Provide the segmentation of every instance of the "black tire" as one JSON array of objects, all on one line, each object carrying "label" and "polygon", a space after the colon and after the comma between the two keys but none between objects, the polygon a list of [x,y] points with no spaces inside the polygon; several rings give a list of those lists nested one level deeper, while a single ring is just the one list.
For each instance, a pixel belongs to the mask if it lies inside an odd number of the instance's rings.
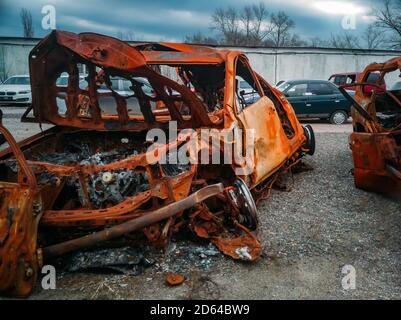
[{"label": "black tire", "polygon": [[331,115],[330,119],[330,123],[333,124],[337,125],[341,125],[347,122],[348,118],[348,114],[345,111],[341,110],[337,110]]},{"label": "black tire", "polygon": [[304,146],[308,151],[306,153],[312,156],[313,155],[314,155],[316,147],[316,143],[315,136],[313,128],[309,125],[307,125],[302,128],[304,128],[305,136],[307,137],[307,141]]}]

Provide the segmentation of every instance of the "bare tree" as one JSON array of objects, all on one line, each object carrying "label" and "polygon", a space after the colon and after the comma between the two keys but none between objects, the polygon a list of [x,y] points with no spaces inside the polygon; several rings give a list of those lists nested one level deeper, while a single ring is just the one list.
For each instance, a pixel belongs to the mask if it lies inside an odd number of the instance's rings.
[{"label": "bare tree", "polygon": [[308,45],[307,41],[303,40],[298,34],[291,34],[291,35],[286,42],[285,45],[291,47],[304,47]]},{"label": "bare tree", "polygon": [[9,66],[6,62],[6,49],[4,46],[0,46],[0,82],[4,82],[5,80],[9,78],[10,74],[10,70]]},{"label": "bare tree", "polygon": [[269,21],[268,20],[268,16],[269,14],[267,9],[264,3],[263,4],[262,2],[257,5],[253,5],[252,7],[254,18],[252,31],[252,35],[255,43],[253,44],[260,45],[264,41],[266,37],[271,31],[271,25]]},{"label": "bare tree", "polygon": [[[215,9],[211,19],[211,28],[219,33],[221,37],[219,43],[227,45],[258,45],[273,46],[277,47],[282,46],[300,46],[308,44],[298,35],[291,32],[295,27],[295,22],[283,11],[270,15],[264,3],[260,2],[259,4],[248,5],[239,10],[233,7]],[[186,41],[192,43],[197,42],[206,43],[204,42],[214,43],[210,37],[205,37],[199,33],[186,37]]]},{"label": "bare tree", "polygon": [[330,46],[327,41],[321,39],[321,38],[317,36],[310,39],[309,40],[308,44],[310,47],[317,48],[321,48],[328,47]]},{"label": "bare tree", "polygon": [[237,11],[234,7],[230,7],[226,9],[220,8],[216,9],[212,17],[212,28],[220,32],[223,36],[223,43],[230,45],[238,45],[240,41],[239,40],[241,36],[240,31],[240,25],[239,16]]},{"label": "bare tree", "polygon": [[268,39],[275,47],[286,46],[288,45],[289,40],[292,36],[291,33],[291,29],[295,28],[295,23],[284,11],[280,11],[276,14],[272,14],[270,24],[271,22],[271,32],[267,35]]},{"label": "bare tree", "polygon": [[254,19],[254,14],[252,6],[245,6],[240,14],[240,20],[242,23],[244,30],[245,41],[245,45],[248,45],[252,43],[252,38],[251,40],[252,34],[252,27]]},{"label": "bare tree", "polygon": [[331,34],[331,37],[329,41],[329,46],[333,48],[344,49],[357,49],[361,48],[359,41],[359,38],[353,35],[349,32],[345,32],[342,34],[336,34],[338,35]]},{"label": "bare tree", "polygon": [[130,31],[118,31],[116,37],[121,40],[128,41],[135,41],[135,33],[134,35],[133,31],[129,30]]},{"label": "bare tree", "polygon": [[376,49],[381,48],[386,45],[385,44],[387,40],[386,37],[380,28],[373,24],[372,24],[367,27],[362,37],[365,41],[365,45],[366,49]]},{"label": "bare tree", "polygon": [[20,13],[21,22],[23,27],[23,36],[26,38],[32,38],[34,35],[34,30],[32,22],[32,16],[30,12],[30,11],[25,8],[21,8]]},{"label": "bare tree", "polygon": [[192,35],[188,36],[185,37],[185,42],[187,43],[198,44],[217,45],[218,43],[218,42],[215,38],[207,36],[204,36],[199,30],[198,32]]},{"label": "bare tree", "polygon": [[388,33],[387,42],[389,47],[396,48],[401,48],[401,0],[382,0],[382,5],[380,8],[376,8],[374,15],[376,19],[375,25],[380,28],[384,31]]}]

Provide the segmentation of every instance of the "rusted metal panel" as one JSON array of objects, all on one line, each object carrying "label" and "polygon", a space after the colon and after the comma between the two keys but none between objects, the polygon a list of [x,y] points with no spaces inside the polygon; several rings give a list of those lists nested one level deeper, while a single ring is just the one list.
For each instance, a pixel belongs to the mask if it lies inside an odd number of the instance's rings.
[{"label": "rusted metal panel", "polygon": [[[1,124],[0,131],[10,147],[0,152],[0,291],[25,296],[33,289],[44,251],[45,258],[88,247],[139,230],[154,245],[165,247],[173,233],[187,227],[200,237],[208,239],[227,255],[235,259],[254,261],[260,256],[262,246],[257,236],[258,220],[255,202],[266,197],[279,174],[288,171],[307,153],[312,154],[313,131],[302,128],[286,98],[251,69],[245,55],[236,51],[220,51],[210,48],[184,44],[144,43],[133,46],[113,38],[92,33],[76,34],[55,30],[30,52],[30,67],[34,117],[23,116],[23,120],[54,123],[55,127],[18,143]],[[255,130],[256,146],[251,153],[252,163],[250,171],[246,171],[247,163],[231,155],[228,163],[201,163],[177,164],[161,161],[179,149],[199,160],[204,151],[209,160],[214,156],[208,142],[199,138],[203,129],[213,129],[218,139],[213,142],[218,155],[224,154],[225,132],[238,134],[228,144],[243,152],[234,140],[246,138],[247,130]],[[236,81],[238,60],[242,62],[259,95],[258,101],[248,103],[246,109],[240,110]],[[156,128],[168,135],[170,123],[177,123],[177,136],[163,142],[147,141],[148,130]],[[173,67],[179,80],[173,80],[160,72],[163,65]],[[38,233],[43,234],[58,229],[57,237],[41,237],[38,243]],[[104,102],[105,97],[114,103],[115,110],[106,109]],[[81,65],[86,67],[85,86],[79,72]],[[69,74],[65,85],[58,84],[64,73]],[[128,84],[128,94],[122,94],[121,83]],[[116,78],[120,84],[116,90],[113,83]]]}]

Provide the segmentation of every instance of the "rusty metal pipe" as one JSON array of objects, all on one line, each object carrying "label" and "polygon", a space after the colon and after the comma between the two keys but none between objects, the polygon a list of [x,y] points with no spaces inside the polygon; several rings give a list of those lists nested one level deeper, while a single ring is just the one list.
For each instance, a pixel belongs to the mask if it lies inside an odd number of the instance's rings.
[{"label": "rusty metal pipe", "polygon": [[201,202],[224,191],[224,186],[220,182],[219,184],[211,185],[201,189],[186,198],[156,210],[143,216],[129,221],[89,235],[44,248],[43,253],[45,258],[60,256],[69,252],[84,248],[90,247],[100,242],[109,240],[143,228],[173,216],[179,212],[192,207],[196,204]]}]

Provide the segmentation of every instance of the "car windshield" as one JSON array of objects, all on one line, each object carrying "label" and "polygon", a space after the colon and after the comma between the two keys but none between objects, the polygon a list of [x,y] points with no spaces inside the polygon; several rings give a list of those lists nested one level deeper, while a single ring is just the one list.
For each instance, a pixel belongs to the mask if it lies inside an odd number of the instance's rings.
[{"label": "car windshield", "polygon": [[281,84],[276,88],[279,90],[283,92],[291,86],[291,84],[287,82],[285,82]]},{"label": "car windshield", "polygon": [[30,85],[30,78],[28,77],[12,77],[8,79],[4,82],[4,84],[13,85]]},{"label": "car windshield", "polygon": [[245,81],[240,81],[240,89],[252,89],[252,86],[250,85]]},{"label": "car windshield", "polygon": [[380,76],[380,73],[376,72],[372,72],[372,74],[371,72],[367,78],[366,82],[369,83],[373,83],[373,84],[377,82]]}]

